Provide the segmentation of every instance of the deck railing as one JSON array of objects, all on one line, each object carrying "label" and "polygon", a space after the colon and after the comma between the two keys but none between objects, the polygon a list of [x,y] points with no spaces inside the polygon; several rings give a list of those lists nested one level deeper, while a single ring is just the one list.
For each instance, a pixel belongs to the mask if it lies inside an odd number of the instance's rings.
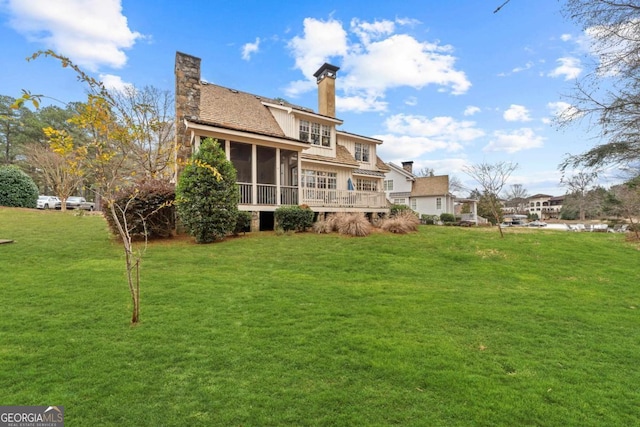
[{"label": "deck railing", "polygon": [[375,192],[328,189],[320,189],[304,188],[300,191],[298,187],[288,186],[281,186],[280,191],[279,204],[277,194],[277,186],[270,184],[257,184],[256,189],[256,194],[257,200],[253,204],[253,185],[250,183],[237,183],[239,188],[241,205],[268,205],[272,206],[305,204],[311,207],[360,208],[383,208],[387,206],[386,196],[384,192]]}]

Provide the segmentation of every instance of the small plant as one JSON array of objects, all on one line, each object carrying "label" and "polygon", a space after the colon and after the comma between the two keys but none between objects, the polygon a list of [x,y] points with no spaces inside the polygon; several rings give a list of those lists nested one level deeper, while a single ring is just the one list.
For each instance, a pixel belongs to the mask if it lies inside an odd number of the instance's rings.
[{"label": "small plant", "polygon": [[274,214],[278,229],[279,227],[284,231],[305,231],[313,225],[313,221],[314,213],[308,206],[283,206],[275,210],[275,214]]},{"label": "small plant", "polygon": [[250,230],[252,217],[251,213],[247,211],[238,211],[238,215],[236,221],[236,226],[233,233],[234,235],[238,235],[245,232]]},{"label": "small plant", "polygon": [[416,215],[411,211],[405,211],[382,221],[381,228],[385,231],[387,231],[398,234],[405,234],[413,231],[417,231],[420,221]]},{"label": "small plant", "polygon": [[363,213],[342,213],[335,216],[335,224],[337,229],[340,234],[348,235],[356,237],[362,237],[367,236],[371,233],[372,225]]},{"label": "small plant", "polygon": [[413,212],[408,205],[403,205],[399,204],[395,204],[390,207],[390,216],[395,216],[402,212],[408,211]]},{"label": "small plant", "polygon": [[440,220],[444,223],[453,223],[457,220],[456,219],[454,214],[447,213],[443,213],[441,214],[440,215]]},{"label": "small plant", "polygon": [[0,206],[15,207],[35,208],[38,197],[38,189],[33,179],[24,172],[19,167],[12,165],[0,167]]},{"label": "small plant", "polygon": [[440,218],[436,215],[421,214],[421,223],[423,224],[430,225],[434,225],[438,223],[439,219]]},{"label": "small plant", "polygon": [[116,206],[113,211],[107,203],[107,209],[103,209],[103,214],[113,234],[120,235],[112,212],[115,212],[121,225],[125,224],[133,240],[155,239],[172,237],[175,231],[175,212],[174,205],[175,193],[174,186],[166,181],[149,179],[139,181],[134,185],[123,189],[114,195],[113,202]]}]

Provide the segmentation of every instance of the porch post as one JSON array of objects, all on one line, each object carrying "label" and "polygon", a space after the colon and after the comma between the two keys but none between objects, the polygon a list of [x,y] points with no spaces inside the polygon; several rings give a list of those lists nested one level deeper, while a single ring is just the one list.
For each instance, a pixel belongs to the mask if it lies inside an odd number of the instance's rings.
[{"label": "porch post", "polygon": [[280,205],[282,200],[281,195],[281,157],[280,148],[276,148],[276,160],[275,164],[276,172],[275,170],[276,180],[276,205]]},{"label": "porch post", "polygon": [[226,157],[227,161],[230,161],[230,140],[225,140],[225,149]]},{"label": "porch post", "polygon": [[301,157],[302,151],[299,151],[297,157],[297,164],[298,170],[297,179],[298,181],[297,186],[299,194],[298,195],[298,205],[300,205],[304,203],[303,197],[304,193],[304,190],[301,185],[302,179],[302,166]]},{"label": "porch post", "polygon": [[254,144],[252,144],[252,156],[251,160],[252,176],[252,203],[253,205],[257,204],[258,199],[257,178],[257,146]]}]

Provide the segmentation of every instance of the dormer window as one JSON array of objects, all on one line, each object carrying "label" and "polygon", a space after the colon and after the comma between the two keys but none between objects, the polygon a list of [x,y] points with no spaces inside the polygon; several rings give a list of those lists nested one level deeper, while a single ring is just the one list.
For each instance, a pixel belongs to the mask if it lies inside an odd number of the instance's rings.
[{"label": "dormer window", "polygon": [[301,141],[308,142],[313,145],[327,147],[331,147],[331,126],[305,120],[300,120],[299,133],[299,138]]},{"label": "dormer window", "polygon": [[364,162],[368,163],[370,158],[370,148],[369,144],[355,143],[355,159],[360,162]]}]

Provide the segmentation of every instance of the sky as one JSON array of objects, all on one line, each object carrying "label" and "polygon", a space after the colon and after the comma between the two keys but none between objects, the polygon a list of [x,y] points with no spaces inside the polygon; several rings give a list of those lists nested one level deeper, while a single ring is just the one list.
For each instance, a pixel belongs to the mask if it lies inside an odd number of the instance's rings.
[{"label": "sky", "polygon": [[[295,1],[237,0],[223,1],[167,0],[0,0],[0,44],[2,48],[0,94],[19,97],[23,89],[55,99],[54,104],[85,100],[85,89],[70,69],[63,69],[55,59],[25,60],[38,50],[50,49],[69,58],[111,88],[154,86],[160,89],[174,91],[174,55],[178,51],[202,58],[202,80],[270,98],[279,98],[317,110],[317,88],[313,74],[325,61],[339,67],[336,83],[336,116],[344,121],[341,130],[384,140],[377,153],[386,162],[414,161],[414,172],[430,167],[438,175],[456,176],[468,189],[479,187],[464,171],[465,166],[483,163],[513,162],[519,165],[506,185],[522,184],[529,194],[564,195],[558,166],[568,154],[580,154],[598,143],[594,130],[580,122],[561,130],[553,119],[571,106],[569,96],[576,80],[588,73],[597,59],[590,55],[587,35],[560,14],[561,1],[553,0],[511,0],[495,13],[504,0],[402,0]],[[602,184],[608,186],[616,182],[615,176],[602,175]]]}]

